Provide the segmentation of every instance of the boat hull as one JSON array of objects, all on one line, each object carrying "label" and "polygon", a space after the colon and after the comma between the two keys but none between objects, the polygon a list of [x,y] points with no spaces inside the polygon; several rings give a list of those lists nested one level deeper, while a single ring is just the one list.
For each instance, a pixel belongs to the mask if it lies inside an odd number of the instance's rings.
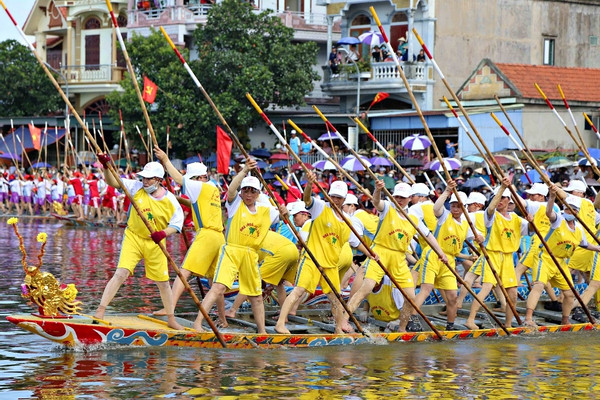
[{"label": "boat hull", "polygon": [[[8,320],[23,329],[57,343],[70,347],[103,345],[126,346],[168,346],[210,348],[222,348],[213,332],[182,331],[170,329],[156,322],[148,321],[133,315],[106,317],[109,324],[94,324],[90,318],[76,316],[72,318],[41,318],[30,314],[8,315]],[[229,348],[284,348],[295,347],[302,348],[345,345],[374,344],[437,341],[436,335],[432,332],[374,333],[369,337],[358,334],[254,334],[235,332],[221,332]],[[541,333],[598,331],[600,325],[586,324],[543,326],[537,328],[525,327],[510,328],[509,332],[513,335],[520,335]],[[444,339],[460,340],[490,337],[506,337],[506,333],[500,329],[483,329],[481,330],[449,331],[440,332]]]}]

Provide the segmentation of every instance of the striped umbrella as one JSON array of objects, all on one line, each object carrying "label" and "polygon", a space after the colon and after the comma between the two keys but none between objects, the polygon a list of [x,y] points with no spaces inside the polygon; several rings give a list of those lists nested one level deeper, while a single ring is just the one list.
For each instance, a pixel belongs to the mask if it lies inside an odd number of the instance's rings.
[{"label": "striped umbrella", "polygon": [[[462,167],[460,161],[454,158],[443,158],[444,163],[447,169],[450,170],[458,170]],[[439,161],[440,160],[434,160],[427,165],[426,168],[427,169],[435,171],[443,171],[443,169]]]},{"label": "striped umbrella", "polygon": [[[365,170],[365,169],[361,163],[357,158],[353,156],[346,157],[346,161],[341,164],[341,167],[347,170],[352,171],[361,171]],[[367,166],[371,166],[371,163],[367,160],[363,160],[363,161]]]},{"label": "striped umbrella", "polygon": [[[591,165],[588,159],[584,157],[578,160],[578,165],[581,166],[589,166]],[[593,158],[591,160],[594,165],[598,165],[597,160]]]},{"label": "striped umbrella", "polygon": [[431,146],[431,142],[427,136],[423,135],[414,134],[402,140],[402,145],[403,147],[412,151],[423,150]]},{"label": "striped umbrella", "polygon": [[375,31],[369,31],[359,35],[358,39],[363,43],[368,45],[373,46],[379,45],[385,42],[382,35],[379,32]]},{"label": "striped umbrella", "polygon": [[374,157],[370,159],[370,160],[371,165],[378,166],[392,166],[393,164],[391,161],[386,158],[382,157]]},{"label": "striped umbrella", "polygon": [[328,160],[319,160],[312,164],[315,169],[324,170],[335,170],[337,169],[335,165]]}]

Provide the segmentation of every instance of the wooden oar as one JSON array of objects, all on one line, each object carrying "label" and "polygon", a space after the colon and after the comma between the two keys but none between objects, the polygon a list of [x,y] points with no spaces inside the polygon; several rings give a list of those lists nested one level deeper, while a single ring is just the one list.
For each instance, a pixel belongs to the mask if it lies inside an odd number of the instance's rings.
[{"label": "wooden oar", "polygon": [[[414,107],[420,118],[425,131],[431,143],[436,155],[445,175],[448,180],[452,179],[437,146],[427,123],[404,72],[395,53],[392,55],[397,67],[399,74],[410,97]],[[520,318],[502,283],[500,278],[491,262],[490,258],[484,246],[479,242],[479,247],[481,252],[488,264],[497,282],[507,299],[507,302],[519,324],[521,324]],[[453,192],[469,226],[474,234],[477,232],[473,223],[470,218],[466,209],[458,194],[457,190],[453,188]],[[371,5],[370,10],[390,50],[391,46],[374,8]],[[448,263],[444,263],[453,273],[464,287],[468,287],[453,267]],[[486,309],[483,301],[481,301],[481,305]],[[422,42],[417,33],[417,37],[422,44]],[[508,330],[504,329],[506,333],[509,334]]]},{"label": "wooden oar", "polygon": [[[305,252],[313,262],[317,268],[335,296],[359,331],[361,333],[366,336],[369,336],[363,329],[361,325],[351,312],[335,285],[331,281],[318,261],[302,237],[296,229],[293,224],[291,224],[286,216],[285,221],[294,235],[298,238],[298,243],[302,246]],[[255,109],[275,134],[281,143],[295,159],[298,164],[302,166],[303,170],[308,174],[309,170],[297,154],[293,152],[290,146],[281,135],[277,129],[248,92],[246,96]],[[337,212],[342,213],[331,201],[331,200],[317,181],[317,185]],[[362,243],[362,240],[354,229],[350,224],[350,228]],[[344,218],[345,222],[348,224],[348,220]],[[296,126],[288,120],[292,126]],[[271,190],[267,187],[269,191]]]},{"label": "wooden oar", "polygon": [[[58,83],[24,33],[5,6],[2,0],[0,0],[1,4],[26,43],[42,68],[57,90],[83,129],[85,134],[93,145],[97,153],[102,153],[102,149],[98,145],[68,98]],[[130,200],[133,207],[150,232],[151,234],[155,231],[153,227],[147,220],[136,202],[134,201],[132,196],[126,188],[117,172],[109,162],[108,169],[110,173],[120,185],[124,193]],[[223,347],[227,347],[225,341],[208,315],[203,308],[195,295],[192,296],[201,311],[204,315],[216,336]],[[174,262],[163,243],[159,242],[158,246],[167,258],[169,264],[184,283],[187,283],[182,277],[178,267]],[[113,22],[116,26],[116,20],[109,1],[107,1]],[[118,37],[122,40],[121,36]]]}]

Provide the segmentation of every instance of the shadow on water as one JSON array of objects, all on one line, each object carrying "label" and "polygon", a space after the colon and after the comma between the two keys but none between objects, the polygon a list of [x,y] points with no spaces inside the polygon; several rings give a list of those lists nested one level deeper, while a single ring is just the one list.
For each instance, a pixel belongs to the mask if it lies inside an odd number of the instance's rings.
[{"label": "shadow on water", "polygon": [[[297,350],[220,350],[177,348],[123,348],[66,350],[34,335],[21,331],[2,318],[0,322],[0,398],[139,398],[160,397],[190,399],[208,396],[254,398],[358,399],[387,397],[404,398],[561,398],[590,397],[597,389],[600,377],[595,366],[600,343],[597,333],[560,334],[525,337],[437,343],[412,343],[378,346],[373,345]],[[18,223],[31,259],[38,255],[34,236],[43,229],[49,236],[44,268],[64,282],[77,284],[86,312],[94,311],[105,283],[113,273],[117,260],[122,231],[105,229],[90,230],[65,227],[50,220],[24,220]],[[1,317],[11,313],[32,311],[19,296],[23,276],[17,239],[6,228],[0,228],[0,247],[3,251],[0,284],[3,290]],[[139,268],[119,293],[113,305],[114,310],[129,312],[150,312],[161,305],[156,287],[143,277],[143,270]],[[171,241],[170,248],[177,260],[183,256],[182,247]],[[184,309],[192,310],[189,298]]]}]

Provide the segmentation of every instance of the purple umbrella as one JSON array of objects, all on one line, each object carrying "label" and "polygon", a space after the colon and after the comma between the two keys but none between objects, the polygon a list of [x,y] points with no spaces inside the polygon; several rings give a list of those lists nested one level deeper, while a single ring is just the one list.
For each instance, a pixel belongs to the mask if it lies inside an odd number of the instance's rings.
[{"label": "purple umbrella", "polygon": [[393,164],[391,161],[386,158],[382,157],[374,157],[370,159],[371,165],[378,166],[384,166],[382,167],[388,166],[392,166]]},{"label": "purple umbrella", "polygon": [[15,154],[7,153],[2,153],[4,154],[0,154],[0,159],[6,159],[10,160],[14,159],[18,161],[21,161],[21,157]]},{"label": "purple umbrella", "polygon": [[333,170],[337,169],[335,165],[328,160],[320,160],[312,164],[315,169],[324,170]]},{"label": "purple umbrella", "polygon": [[[461,165],[460,161],[454,158],[444,158],[443,160],[445,165],[448,170],[459,170],[461,166]],[[443,171],[442,167],[439,161],[440,160],[434,160],[428,164],[426,169],[432,170],[435,171]]]},{"label": "purple umbrella", "polygon": [[431,146],[431,142],[427,136],[423,135],[414,134],[402,140],[402,146],[407,149],[414,151],[423,150]]},{"label": "purple umbrella", "polygon": [[[346,161],[341,164],[342,168],[343,168],[350,171],[360,171],[365,170],[365,169],[361,163],[357,158],[353,156],[349,156]],[[363,160],[368,167],[372,164],[367,160]]]},{"label": "purple umbrella", "polygon": [[382,44],[384,41],[383,37],[379,32],[375,31],[369,31],[362,34],[358,37],[361,42],[368,45],[373,46]]},{"label": "purple umbrella", "polygon": [[[348,155],[350,156],[345,157],[340,161],[340,165],[343,165],[346,161],[351,160],[356,160],[356,157],[353,155]],[[367,156],[360,155],[360,157],[366,164],[370,166],[370,161]]]},{"label": "purple umbrella", "polygon": [[350,36],[352,37],[344,37],[337,41],[337,44],[340,45],[349,45],[356,44],[360,43],[360,40],[358,38],[354,37]]},{"label": "purple umbrella", "polygon": [[330,139],[335,140],[339,139],[337,135],[336,134],[331,132],[328,132],[323,134],[316,140],[325,141],[323,140],[328,140]]}]

